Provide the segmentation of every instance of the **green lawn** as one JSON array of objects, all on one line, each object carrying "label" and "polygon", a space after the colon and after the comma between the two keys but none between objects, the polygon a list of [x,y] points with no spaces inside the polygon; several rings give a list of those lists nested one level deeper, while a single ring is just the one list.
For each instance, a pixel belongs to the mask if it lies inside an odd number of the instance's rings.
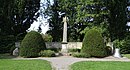
[{"label": "green lawn", "polygon": [[14,56],[12,56],[7,53],[8,54],[0,54],[0,70],[52,70],[51,66],[49,62],[44,60],[15,60],[11,59],[16,57]]},{"label": "green lawn", "polygon": [[0,70],[51,70],[51,66],[50,63],[44,60],[18,60],[4,59],[0,59]]},{"label": "green lawn", "polygon": [[12,56],[8,53],[4,54],[0,54],[0,59],[9,59],[16,58],[16,56]]},{"label": "green lawn", "polygon": [[75,63],[70,66],[72,68],[69,70],[130,70],[130,62],[111,62],[113,61],[109,62],[98,62],[94,61],[96,62],[92,61],[85,61],[83,62],[79,62]]},{"label": "green lawn", "polygon": [[130,59],[130,54],[123,54],[123,57],[126,57]]}]

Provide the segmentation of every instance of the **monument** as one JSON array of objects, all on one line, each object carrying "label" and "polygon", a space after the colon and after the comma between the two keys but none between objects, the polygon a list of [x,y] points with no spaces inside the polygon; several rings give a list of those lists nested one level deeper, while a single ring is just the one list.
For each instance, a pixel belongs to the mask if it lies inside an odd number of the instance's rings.
[{"label": "monument", "polygon": [[106,43],[106,47],[107,46],[111,47],[111,54],[114,54],[114,50],[113,41],[112,43],[110,37],[108,40],[108,43]]},{"label": "monument", "polygon": [[20,42],[15,42],[15,47],[16,47],[13,51],[13,55],[16,56],[20,55],[19,54],[19,52]]},{"label": "monument", "polygon": [[113,56],[117,58],[121,58],[122,57],[120,53],[120,49],[118,47],[117,49],[116,47],[115,52]]},{"label": "monument", "polygon": [[63,36],[62,47],[61,52],[63,55],[67,55],[68,50],[67,49],[67,25],[68,19],[65,15],[65,17],[63,17],[64,26],[63,27]]}]

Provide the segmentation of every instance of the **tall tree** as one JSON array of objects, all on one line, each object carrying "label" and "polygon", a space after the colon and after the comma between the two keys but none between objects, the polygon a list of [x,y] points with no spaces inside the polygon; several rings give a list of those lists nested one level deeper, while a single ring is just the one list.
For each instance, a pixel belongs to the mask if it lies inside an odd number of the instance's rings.
[{"label": "tall tree", "polygon": [[[109,10],[106,8],[105,3],[103,0],[79,0],[79,2],[77,8],[77,17],[76,21],[77,23],[81,23],[82,25],[86,25],[87,28],[93,28],[91,27],[95,26],[99,27],[103,29],[103,32],[101,33],[106,34],[107,34],[106,31],[107,33],[106,28],[108,27],[108,23],[107,19],[108,19]],[[83,30],[82,28],[81,32]]]},{"label": "tall tree", "polygon": [[48,15],[52,18],[49,19],[51,28],[53,29],[50,31],[52,36],[53,36],[53,41],[62,41],[63,24],[62,19],[65,15],[66,16],[69,18],[68,27],[68,41],[77,41],[78,37],[76,36],[79,36],[75,33],[77,33],[77,24],[73,22],[75,22],[76,15],[75,17],[76,13],[76,4],[77,6],[76,2],[78,1],[74,0],[54,0],[54,4],[53,5],[49,7],[50,8],[46,10],[51,10],[48,12],[52,15]]},{"label": "tall tree", "polygon": [[37,18],[35,13],[39,10],[40,2],[40,0],[0,0],[1,4],[0,5],[0,54],[1,52],[5,52],[9,51],[10,47],[8,47],[9,44],[15,41],[16,36],[21,35],[19,34],[25,33],[27,29],[28,29],[35,18]]},{"label": "tall tree", "polygon": [[[120,39],[124,37],[124,36],[120,34],[125,34],[126,30],[126,9],[127,1],[125,0],[124,1],[120,0],[72,0],[54,0],[54,2],[53,6],[51,6],[53,13],[50,14],[54,14],[54,10],[57,14],[58,15],[53,15],[53,19],[54,19],[58,22],[53,22],[50,24],[60,26],[59,29],[62,29],[62,26],[61,26],[62,22],[61,21],[63,16],[65,15],[69,17],[68,32],[68,36],[70,40],[68,41],[77,41],[80,40],[81,42],[84,35],[82,34],[81,34],[86,27],[89,28],[93,28],[94,26],[98,27],[102,29],[102,32],[103,36],[111,37],[112,40],[119,38]],[[63,13],[61,14],[59,16],[59,13]],[[57,19],[56,16],[58,17],[58,20],[55,19]],[[51,34],[55,36],[57,35]],[[49,19],[52,20],[52,18]],[[58,23],[58,24],[55,23],[59,22]],[[55,28],[55,27],[56,26],[52,27]],[[60,32],[58,35],[60,34],[61,36]],[[54,5],[55,3],[55,7]],[[60,22],[59,20],[60,18]]]},{"label": "tall tree", "polygon": [[126,11],[127,5],[127,0],[108,0],[107,4],[107,8],[108,8],[110,12],[109,19],[109,30],[112,41],[116,39],[123,39],[125,37],[126,31],[127,17],[126,13],[127,9]]},{"label": "tall tree", "polygon": [[13,24],[11,19],[13,14],[12,15],[14,4],[14,0],[5,0],[7,1],[3,0],[0,0],[1,4],[0,5],[0,35],[8,35],[12,33],[11,28]]},{"label": "tall tree", "polygon": [[15,0],[14,4],[15,6],[13,12],[14,10],[13,15],[13,20],[12,18],[14,24],[15,23],[14,27],[13,25],[13,29],[16,35],[20,33],[22,33],[26,32],[26,31],[37,17],[38,17],[38,12],[37,14],[35,13],[39,10],[40,4],[40,0]]},{"label": "tall tree", "polygon": [[53,37],[53,41],[62,41],[62,22],[61,24],[62,20],[62,17],[58,17],[60,16],[59,13],[59,7],[58,9],[59,5],[58,7],[58,1],[56,0],[54,0],[54,2],[52,6],[51,4],[48,0],[47,8],[44,14],[46,15],[44,16],[48,16],[51,18],[48,19],[49,23],[50,28],[51,27],[50,31],[47,32]]}]

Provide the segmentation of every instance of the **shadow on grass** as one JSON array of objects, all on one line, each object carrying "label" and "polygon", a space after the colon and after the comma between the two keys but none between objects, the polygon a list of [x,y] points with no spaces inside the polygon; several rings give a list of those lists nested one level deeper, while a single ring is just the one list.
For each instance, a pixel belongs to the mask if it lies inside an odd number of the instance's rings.
[{"label": "shadow on grass", "polygon": [[19,56],[13,56],[8,53],[4,54],[0,54],[0,59],[12,59],[17,57]]}]

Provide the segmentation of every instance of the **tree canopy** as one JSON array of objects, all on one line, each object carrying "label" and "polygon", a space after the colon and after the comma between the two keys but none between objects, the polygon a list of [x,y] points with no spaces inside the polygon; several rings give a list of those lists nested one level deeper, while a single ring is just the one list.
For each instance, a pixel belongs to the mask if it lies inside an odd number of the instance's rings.
[{"label": "tree canopy", "polygon": [[[127,5],[127,1],[125,0],[124,1],[120,0],[54,0],[54,4],[48,7],[49,9],[46,10],[50,10],[49,13],[52,16],[48,15],[52,18],[48,19],[51,20],[50,25],[52,27],[52,31],[49,32],[55,32],[51,34],[54,38],[57,37],[57,33],[53,29],[57,27],[55,26],[59,26],[59,30],[61,30],[63,25],[62,24],[62,17],[66,15],[69,19],[68,26],[68,37],[69,41],[82,41],[82,40],[84,36],[84,32],[83,32],[85,28],[90,28],[90,29],[96,26],[97,27],[101,28],[103,32],[102,31],[102,35],[108,37],[112,39],[112,41],[118,38],[121,39],[124,37],[125,37],[126,32],[127,16],[126,12]],[[58,35],[62,35],[62,30],[61,32],[57,30],[59,33]],[[55,39],[55,41],[59,41],[62,40]],[[58,37],[62,38],[61,36]],[[48,13],[47,11],[46,13]],[[55,18],[55,22],[54,20]]]},{"label": "tree canopy", "polygon": [[[53,0],[53,6],[50,1],[51,0],[47,0],[46,8],[47,8],[44,13],[46,19],[47,16],[48,18],[49,24],[51,28],[49,32],[52,36],[53,37],[53,41],[62,41],[62,34],[63,24],[62,19],[65,15],[69,18],[68,27],[68,41],[82,41],[82,40],[84,36],[84,32],[85,28],[90,28],[90,29],[96,26],[102,29],[102,35],[105,36],[109,37],[113,40],[118,39],[116,38],[123,39],[121,38],[125,37],[126,31],[127,15],[129,14],[127,10],[127,5],[129,5],[127,2],[127,0],[93,0]],[[38,17],[39,13],[35,13],[39,10],[40,4],[40,0],[1,0],[2,4],[0,4],[0,27],[0,34],[10,35],[11,34],[15,35],[15,36],[21,33],[24,33],[29,28],[31,23]]]},{"label": "tree canopy", "polygon": [[[9,50],[12,46],[12,43],[14,46],[14,42],[18,40],[19,36],[21,41],[22,40],[26,33],[26,31],[37,17],[39,15],[35,14],[39,9],[40,5],[40,0],[0,0],[0,4],[1,2],[0,7],[0,52],[1,50],[0,54],[1,53],[9,51]],[[8,46],[9,45],[11,46]]]}]

